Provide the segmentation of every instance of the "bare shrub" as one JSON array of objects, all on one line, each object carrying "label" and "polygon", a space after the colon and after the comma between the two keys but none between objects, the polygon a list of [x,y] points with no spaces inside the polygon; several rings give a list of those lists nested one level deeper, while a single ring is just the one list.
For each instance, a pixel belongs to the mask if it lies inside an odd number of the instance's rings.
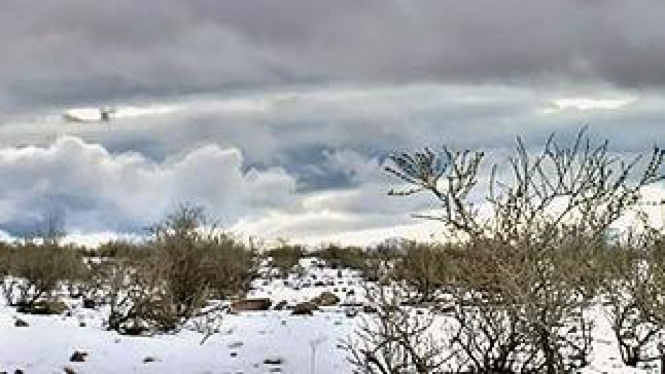
[{"label": "bare shrub", "polygon": [[209,226],[202,209],[189,206],[182,206],[162,222],[152,228],[153,238],[151,244],[164,267],[162,271],[169,292],[183,315],[191,314],[209,294],[213,293],[220,298],[226,298],[243,292],[247,289],[256,270],[256,254],[254,249],[243,244],[223,233],[218,232],[214,226]]},{"label": "bare shrub", "polygon": [[193,319],[192,323],[194,330],[202,334],[202,338],[199,345],[204,345],[206,341],[216,334],[219,334],[222,330],[224,318],[227,312],[227,308],[218,306],[213,306],[203,311],[199,317]]},{"label": "bare shrub", "polygon": [[29,312],[33,309],[37,302],[51,298],[54,294],[66,287],[66,283],[78,277],[83,266],[80,255],[72,248],[60,246],[54,243],[47,242],[40,244],[32,242],[17,244],[7,252],[5,261],[8,276],[3,283],[3,292],[8,304],[18,306],[24,311]]},{"label": "bare shrub", "polygon": [[257,276],[258,270],[258,261],[257,249],[250,244],[245,244],[226,234],[217,234],[205,240],[202,249],[208,262],[208,266],[205,266],[205,277],[211,288],[212,296],[221,299],[225,299],[242,297],[249,289],[251,285],[251,281]]},{"label": "bare shrub", "polygon": [[269,260],[269,265],[275,269],[280,277],[285,277],[297,266],[300,260],[305,254],[305,249],[299,245],[292,245],[285,242],[281,242],[276,246],[270,249],[265,253],[265,257]]},{"label": "bare shrub", "polygon": [[167,330],[175,327],[178,322],[177,318],[173,313],[173,308],[167,304],[162,281],[154,267],[154,263],[149,263],[132,261],[128,258],[123,258],[106,263],[101,269],[107,281],[102,293],[102,301],[110,307],[109,314],[105,324],[109,330],[114,330],[122,334],[135,335]]},{"label": "bare shrub", "polygon": [[591,348],[590,321],[584,312],[597,294],[596,288],[602,281],[602,275],[593,259],[576,268],[572,260],[582,258],[571,254],[577,252],[594,255],[604,250],[606,230],[639,200],[641,188],[663,179],[662,166],[665,153],[657,148],[644,161],[642,155],[626,162],[610,153],[607,142],[594,143],[583,129],[571,146],[562,146],[551,135],[541,152],[531,152],[519,138],[514,152],[505,165],[492,165],[485,200],[487,212],[482,214],[476,204],[484,195],[477,189],[485,153],[466,151],[456,152],[444,147],[438,154],[428,148],[421,152],[395,154],[388,171],[408,184],[407,188],[391,194],[402,196],[425,192],[433,196],[441,207],[438,214],[420,217],[441,221],[455,242],[468,244],[465,257],[452,278],[454,285],[451,293],[455,304],[453,335],[463,362],[473,371],[486,372],[530,371],[551,373],[566,372],[585,366]]},{"label": "bare shrub", "polygon": [[327,244],[316,249],[312,255],[325,261],[330,266],[334,268],[348,268],[362,271],[366,267],[368,255],[363,249],[363,248],[351,246],[344,246],[333,244]]},{"label": "bare shrub", "polygon": [[404,244],[402,252],[395,259],[392,273],[393,277],[404,282],[409,288],[413,290],[417,296],[417,302],[429,302],[435,300],[438,291],[439,291],[447,285],[446,275],[450,274],[450,263],[447,253],[447,248],[441,245],[412,242]]},{"label": "bare shrub", "polygon": [[384,287],[369,287],[366,291],[368,301],[372,304],[377,306],[376,312],[366,319],[357,332],[341,345],[349,354],[349,361],[358,373],[420,373],[418,374],[440,372],[448,360],[440,343],[433,335],[432,327],[433,319],[430,314],[420,314],[411,308],[402,306],[406,294],[398,287],[394,286],[390,288]]},{"label": "bare shrub", "polygon": [[163,332],[178,329],[194,316],[198,315],[211,297],[226,298],[243,293],[248,287],[255,273],[256,261],[255,250],[243,244],[207,225],[203,212],[200,208],[184,205],[166,217],[163,221],[151,228],[152,238],[145,244],[146,250],[136,252],[137,256],[128,256],[113,258],[108,262],[106,278],[110,280],[105,299],[112,305],[108,323],[109,328],[124,333]]},{"label": "bare shrub", "polygon": [[665,257],[659,233],[656,237],[643,237],[630,241],[613,252],[605,261],[608,280],[605,285],[606,295],[606,312],[612,324],[623,362],[628,366],[634,367],[652,361],[665,359],[661,344],[662,336],[665,331],[665,265]]}]

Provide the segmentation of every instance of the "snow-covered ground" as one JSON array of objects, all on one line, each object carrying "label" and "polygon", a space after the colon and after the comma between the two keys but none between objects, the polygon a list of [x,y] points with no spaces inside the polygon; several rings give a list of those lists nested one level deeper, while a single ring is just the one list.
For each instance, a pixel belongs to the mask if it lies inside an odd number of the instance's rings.
[{"label": "snow-covered ground", "polygon": [[[186,328],[176,333],[145,337],[129,337],[105,330],[103,326],[104,310],[86,309],[77,302],[72,302],[70,314],[58,316],[42,316],[19,314],[11,307],[0,305],[0,372],[12,373],[19,369],[26,373],[64,373],[66,368],[76,373],[241,373],[341,374],[352,372],[346,360],[346,353],[339,345],[367,315],[361,314],[355,318],[347,317],[343,306],[324,307],[312,316],[293,316],[289,310],[257,311],[223,315],[220,332],[211,336],[202,344],[203,334]],[[362,298],[363,285],[358,273],[346,269],[340,270],[318,267],[312,259],[301,262],[303,272],[285,279],[265,277],[256,281],[250,297],[268,297],[276,303],[283,300],[290,304],[310,300],[325,291],[333,292],[343,301],[357,301]],[[600,310],[595,310],[596,324],[592,364],[583,373],[645,373],[639,370],[630,370],[623,365],[608,322]],[[87,353],[83,362],[70,362],[71,355],[77,351]],[[17,318],[29,323],[27,327],[14,326]]]},{"label": "snow-covered ground", "polygon": [[[176,334],[147,337],[129,337],[103,330],[99,319],[90,314],[82,318],[88,322],[87,327],[79,327],[79,317],[68,318],[19,315],[21,319],[29,323],[30,327],[14,327],[14,312],[7,308],[1,308],[0,316],[0,371],[12,372],[18,368],[27,373],[63,373],[66,366],[78,373],[275,373],[310,373],[312,365],[312,344],[316,350],[316,373],[323,374],[347,373],[349,369],[346,364],[344,352],[336,347],[342,337],[346,336],[352,328],[353,321],[336,311],[321,312],[309,317],[292,316],[286,311],[262,312],[249,312],[238,315],[230,315],[224,319],[222,332],[211,337],[201,345],[202,334],[192,331],[183,331]],[[74,351],[88,352],[85,362],[75,363],[69,360]],[[265,360],[278,360],[280,364],[265,364]]]}]

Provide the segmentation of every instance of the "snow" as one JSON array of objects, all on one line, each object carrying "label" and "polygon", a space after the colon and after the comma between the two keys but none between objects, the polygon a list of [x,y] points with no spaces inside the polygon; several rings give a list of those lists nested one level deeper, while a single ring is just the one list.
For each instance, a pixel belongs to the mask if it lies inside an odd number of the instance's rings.
[{"label": "snow", "polygon": [[[103,328],[104,310],[84,309],[78,301],[70,300],[70,314],[59,316],[43,316],[20,314],[11,307],[0,305],[0,372],[20,369],[27,373],[62,373],[66,367],[78,373],[249,373],[336,374],[352,372],[345,353],[339,346],[367,316],[362,314],[354,318],[346,317],[344,306],[324,307],[312,316],[292,316],[289,311],[274,310],[223,315],[220,332],[212,335],[202,343],[204,335],[189,328],[171,334],[137,337],[123,336]],[[284,300],[291,304],[309,300],[324,291],[334,292],[343,301],[351,297],[362,299],[363,284],[358,272],[347,269],[320,268],[315,260],[307,259],[302,262],[300,276],[292,274],[285,279],[266,275],[257,281],[250,297],[270,297],[275,303]],[[595,319],[594,348],[590,366],[581,371],[585,374],[604,373],[645,373],[645,370],[629,369],[623,365],[610,325],[601,308],[591,310]],[[87,352],[85,362],[70,362],[70,356],[76,351]],[[27,322],[29,327],[15,327],[17,317]],[[279,364],[270,364],[265,361],[275,361]]]},{"label": "snow", "polygon": [[[252,312],[226,318],[222,333],[213,336],[201,345],[201,334],[191,331],[182,331],[176,334],[147,337],[128,337],[104,330],[97,324],[79,327],[76,318],[61,318],[23,315],[19,317],[29,323],[30,327],[14,327],[14,314],[7,307],[0,310],[0,347],[0,370],[9,371],[21,369],[28,373],[62,373],[64,367],[70,367],[78,373],[166,373],[170,372],[219,373],[267,373],[275,366],[263,364],[265,359],[280,359],[284,362],[280,366],[285,373],[308,373],[311,366],[311,343],[321,338],[325,339],[317,346],[317,374],[348,372],[343,351],[337,348],[338,340],[350,331],[352,324],[343,314],[334,312],[318,314],[310,317],[290,316],[288,312]],[[69,359],[74,351],[88,352],[85,363],[70,363]],[[154,358],[153,362],[143,363],[147,357]]]}]

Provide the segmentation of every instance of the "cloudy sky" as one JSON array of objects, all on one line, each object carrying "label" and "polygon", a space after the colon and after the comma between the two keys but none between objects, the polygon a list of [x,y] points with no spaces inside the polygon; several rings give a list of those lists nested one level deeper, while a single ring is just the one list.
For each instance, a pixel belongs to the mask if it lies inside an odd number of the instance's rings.
[{"label": "cloudy sky", "polygon": [[[183,201],[204,206],[210,216],[236,232],[270,239],[367,241],[383,237],[410,235],[428,236],[439,228],[413,219],[409,213],[431,208],[431,200],[387,198],[386,191],[397,182],[381,170],[390,151],[444,145],[500,152],[521,136],[534,147],[553,131],[566,139],[588,124],[594,137],[609,139],[615,151],[631,155],[661,142],[665,135],[665,3],[657,0],[483,0],[337,0],[333,1],[135,0],[13,0],[4,3],[0,18],[0,230],[14,236],[37,231],[49,217],[61,216],[68,232],[79,236],[139,232]],[[64,121],[63,114],[94,120],[98,113],[87,108],[116,107],[115,119],[107,123]]]}]

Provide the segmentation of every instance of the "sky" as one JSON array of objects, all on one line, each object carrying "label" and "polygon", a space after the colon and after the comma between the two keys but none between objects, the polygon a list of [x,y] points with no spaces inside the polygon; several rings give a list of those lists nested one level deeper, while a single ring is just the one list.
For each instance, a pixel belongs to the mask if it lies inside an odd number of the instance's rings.
[{"label": "sky", "polygon": [[[74,238],[93,238],[142,232],[182,203],[199,204],[220,225],[239,234],[270,240],[369,242],[396,236],[428,238],[441,230],[435,223],[413,219],[412,214],[437,207],[426,196],[400,200],[385,193],[399,182],[383,171],[390,153],[445,145],[458,149],[477,149],[503,155],[519,135],[535,150],[551,132],[565,142],[586,125],[594,138],[609,140],[613,151],[628,157],[662,143],[665,133],[665,27],[662,21],[665,3],[655,0],[501,0],[386,0],[286,1],[188,0],[131,1],[69,0],[9,0],[0,13],[0,193],[0,231],[11,237],[32,234],[56,217]],[[111,122],[96,122],[99,107],[116,108]],[[65,113],[87,121],[79,123],[65,121]]]}]

